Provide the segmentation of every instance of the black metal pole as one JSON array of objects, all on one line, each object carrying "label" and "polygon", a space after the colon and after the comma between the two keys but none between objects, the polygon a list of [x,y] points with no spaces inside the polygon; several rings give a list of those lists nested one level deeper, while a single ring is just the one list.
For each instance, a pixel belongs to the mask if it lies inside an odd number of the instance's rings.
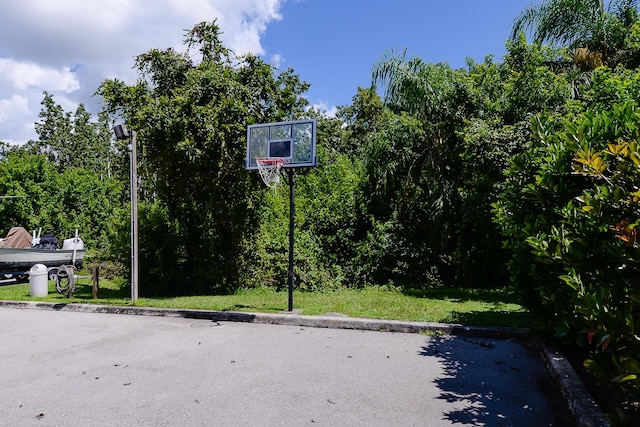
[{"label": "black metal pole", "polygon": [[294,280],[294,220],[295,214],[294,197],[295,181],[296,177],[294,168],[286,168],[286,173],[287,171],[290,190],[290,213],[289,236],[289,259],[288,282],[288,311],[293,312],[293,302]]}]

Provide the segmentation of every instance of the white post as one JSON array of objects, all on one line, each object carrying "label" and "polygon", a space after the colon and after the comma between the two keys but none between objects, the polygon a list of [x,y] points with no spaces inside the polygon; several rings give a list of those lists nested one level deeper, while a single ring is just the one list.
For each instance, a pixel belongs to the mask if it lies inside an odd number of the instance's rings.
[{"label": "white post", "polygon": [[73,243],[73,251],[72,264],[75,268],[76,258],[76,250],[78,242],[78,229],[76,229],[75,232],[75,237]]}]

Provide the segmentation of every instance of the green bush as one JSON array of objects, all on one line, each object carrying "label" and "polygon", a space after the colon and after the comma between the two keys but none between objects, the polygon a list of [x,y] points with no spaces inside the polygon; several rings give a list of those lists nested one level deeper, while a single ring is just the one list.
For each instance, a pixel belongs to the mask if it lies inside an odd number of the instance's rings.
[{"label": "green bush", "polygon": [[[358,286],[352,279],[352,260],[355,255],[355,243],[353,238],[358,220],[356,200],[356,190],[360,177],[358,164],[349,156],[344,154],[329,153],[324,147],[318,146],[319,167],[308,170],[297,171],[294,199],[295,206],[294,237],[294,262],[295,282],[297,289],[313,291]],[[243,286],[248,287],[268,286],[280,290],[287,286],[288,280],[289,224],[289,187],[287,182],[283,182],[273,191],[264,190],[264,199],[259,212],[259,226],[245,242],[245,253]]]},{"label": "green bush", "polygon": [[0,232],[6,233],[11,226],[21,226],[29,230],[40,230],[44,233],[51,233],[60,239],[74,237],[76,228],[90,251],[93,258],[102,259],[108,258],[107,251],[109,244],[109,228],[116,218],[114,214],[121,204],[123,192],[119,182],[113,179],[103,178],[100,174],[87,169],[69,168],[61,172],[57,170],[56,165],[46,160],[44,155],[31,154],[17,150],[0,160],[0,195],[22,196],[20,198],[6,199],[0,202],[0,223],[7,227]]},{"label": "green bush", "polygon": [[531,147],[512,162],[505,194],[496,206],[496,216],[503,225],[507,244],[514,252],[510,265],[514,281],[528,305],[544,315],[557,338],[590,347],[591,357],[584,363],[598,379],[616,382],[637,393],[640,389],[640,340],[637,328],[640,305],[639,281],[640,253],[635,238],[639,222],[640,154],[637,141],[640,137],[640,116],[632,100],[607,110],[585,112],[570,120],[541,119],[535,122],[533,128],[536,138]]}]

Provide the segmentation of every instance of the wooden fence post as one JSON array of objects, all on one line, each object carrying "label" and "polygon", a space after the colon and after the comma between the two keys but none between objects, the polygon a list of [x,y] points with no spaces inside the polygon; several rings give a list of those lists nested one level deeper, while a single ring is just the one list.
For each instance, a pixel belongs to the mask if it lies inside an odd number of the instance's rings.
[{"label": "wooden fence post", "polygon": [[93,299],[97,299],[98,298],[99,288],[99,267],[95,267],[92,272],[93,284]]}]

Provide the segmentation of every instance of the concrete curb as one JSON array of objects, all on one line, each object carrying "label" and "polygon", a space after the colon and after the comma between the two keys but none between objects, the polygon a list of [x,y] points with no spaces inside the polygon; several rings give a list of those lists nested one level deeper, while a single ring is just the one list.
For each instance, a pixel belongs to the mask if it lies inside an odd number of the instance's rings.
[{"label": "concrete curb", "polygon": [[545,365],[552,378],[559,388],[562,395],[571,413],[577,426],[584,427],[610,426],[610,424],[599,407],[586,390],[582,382],[570,364],[564,356],[559,350],[550,348],[546,346],[539,345],[540,354]]},{"label": "concrete curb", "polygon": [[528,329],[508,328],[470,327],[456,324],[448,324],[425,322],[413,322],[389,320],[344,317],[337,314],[333,315],[307,316],[284,312],[280,314],[274,313],[252,313],[204,310],[190,310],[125,306],[114,306],[72,303],[54,303],[30,301],[8,301],[0,300],[0,307],[5,307],[23,309],[38,309],[81,312],[176,317],[203,319],[215,321],[223,321],[300,326],[323,328],[346,329],[409,333],[430,332],[457,335],[511,339],[519,338],[524,339],[531,338]]},{"label": "concrete curb", "polygon": [[69,303],[54,303],[30,301],[14,301],[0,300],[0,308],[32,309],[79,312],[193,318],[206,320],[299,326],[321,328],[347,329],[407,333],[428,333],[464,336],[507,339],[516,339],[532,345],[540,352],[541,358],[552,378],[559,388],[561,393],[577,427],[609,426],[607,419],[594,401],[569,363],[559,351],[547,347],[534,338],[528,329],[510,328],[471,327],[455,324],[450,324],[357,318],[344,317],[337,314],[332,314],[317,316],[308,316],[300,315],[295,312],[278,314],[270,313],[250,313],[203,310],[190,310],[125,306],[115,306]]}]

